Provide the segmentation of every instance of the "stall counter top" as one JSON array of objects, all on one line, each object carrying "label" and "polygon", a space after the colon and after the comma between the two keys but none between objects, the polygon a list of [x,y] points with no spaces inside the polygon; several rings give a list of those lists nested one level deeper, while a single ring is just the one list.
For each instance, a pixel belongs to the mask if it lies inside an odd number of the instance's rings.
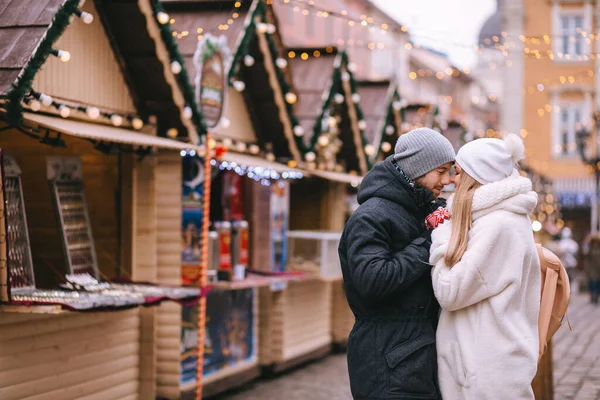
[{"label": "stall counter top", "polygon": [[248,273],[246,279],[238,281],[221,281],[210,283],[208,284],[215,289],[226,290],[238,290],[250,288],[266,287],[270,287],[272,291],[284,290],[288,282],[293,281],[300,281],[312,279],[316,278],[304,275],[266,276],[252,273]]}]

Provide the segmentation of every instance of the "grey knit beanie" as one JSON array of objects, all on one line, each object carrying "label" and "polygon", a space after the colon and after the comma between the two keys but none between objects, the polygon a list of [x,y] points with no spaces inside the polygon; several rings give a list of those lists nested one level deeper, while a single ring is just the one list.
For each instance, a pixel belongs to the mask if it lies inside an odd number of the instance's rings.
[{"label": "grey knit beanie", "polygon": [[414,180],[447,163],[455,161],[455,152],[452,145],[449,140],[439,133],[429,128],[418,128],[400,136],[396,144],[394,159],[398,165],[404,172],[409,179]]}]

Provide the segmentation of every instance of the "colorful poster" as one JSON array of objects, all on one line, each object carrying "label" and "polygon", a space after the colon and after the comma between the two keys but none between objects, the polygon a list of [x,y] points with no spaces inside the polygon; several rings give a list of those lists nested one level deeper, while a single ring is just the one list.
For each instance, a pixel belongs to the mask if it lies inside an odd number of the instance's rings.
[{"label": "colorful poster", "polygon": [[[203,160],[198,157],[182,157],[182,172],[183,176],[182,201],[182,285],[196,285],[199,278],[201,255],[201,241],[203,208],[204,170]],[[193,385],[196,381],[198,361],[198,318],[199,308],[196,306],[182,307],[182,321],[180,358],[181,366],[180,383],[182,387]]]},{"label": "colorful poster", "polygon": [[198,362],[198,321],[199,305],[192,306],[182,306],[182,313],[181,348],[181,363],[180,386],[183,387],[194,384],[196,381]]},{"label": "colorful poster", "polygon": [[244,289],[231,291],[213,290],[207,296],[205,341],[204,346],[204,363],[203,374],[206,376],[216,372],[236,365],[245,361],[256,360],[256,351],[254,338],[256,334],[254,327],[254,289]]},{"label": "colorful poster", "polygon": [[194,157],[184,157],[182,166],[183,180],[182,196],[183,194],[182,208],[182,284],[195,284],[198,277],[201,259],[201,237],[202,231],[204,176],[204,167],[203,162],[200,158]]},{"label": "colorful poster", "polygon": [[289,224],[289,183],[281,181],[271,186],[270,210],[271,232],[271,260],[272,270],[277,271],[284,271],[287,261],[287,232]]}]

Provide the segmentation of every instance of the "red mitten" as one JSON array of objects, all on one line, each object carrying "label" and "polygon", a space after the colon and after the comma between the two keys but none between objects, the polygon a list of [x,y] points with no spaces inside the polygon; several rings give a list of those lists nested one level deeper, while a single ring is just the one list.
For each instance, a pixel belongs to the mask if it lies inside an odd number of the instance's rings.
[{"label": "red mitten", "polygon": [[440,207],[436,210],[426,217],[426,228],[431,230],[436,229],[438,225],[442,223],[446,220],[450,219],[449,211],[445,208]]}]

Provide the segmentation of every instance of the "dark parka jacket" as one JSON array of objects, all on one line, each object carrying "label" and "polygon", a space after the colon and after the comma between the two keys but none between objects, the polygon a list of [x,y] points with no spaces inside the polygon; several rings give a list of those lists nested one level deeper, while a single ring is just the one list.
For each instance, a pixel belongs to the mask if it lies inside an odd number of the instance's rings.
[{"label": "dark parka jacket", "polygon": [[352,394],[355,399],[441,399],[437,381],[437,362],[435,338],[439,307],[433,293],[429,261],[430,236],[425,227],[425,218],[438,204],[432,202],[433,194],[423,189],[414,188],[390,157],[373,168],[362,182],[358,195],[360,206],[347,223],[342,236],[339,250],[347,299],[356,319],[348,341],[348,363]]}]

